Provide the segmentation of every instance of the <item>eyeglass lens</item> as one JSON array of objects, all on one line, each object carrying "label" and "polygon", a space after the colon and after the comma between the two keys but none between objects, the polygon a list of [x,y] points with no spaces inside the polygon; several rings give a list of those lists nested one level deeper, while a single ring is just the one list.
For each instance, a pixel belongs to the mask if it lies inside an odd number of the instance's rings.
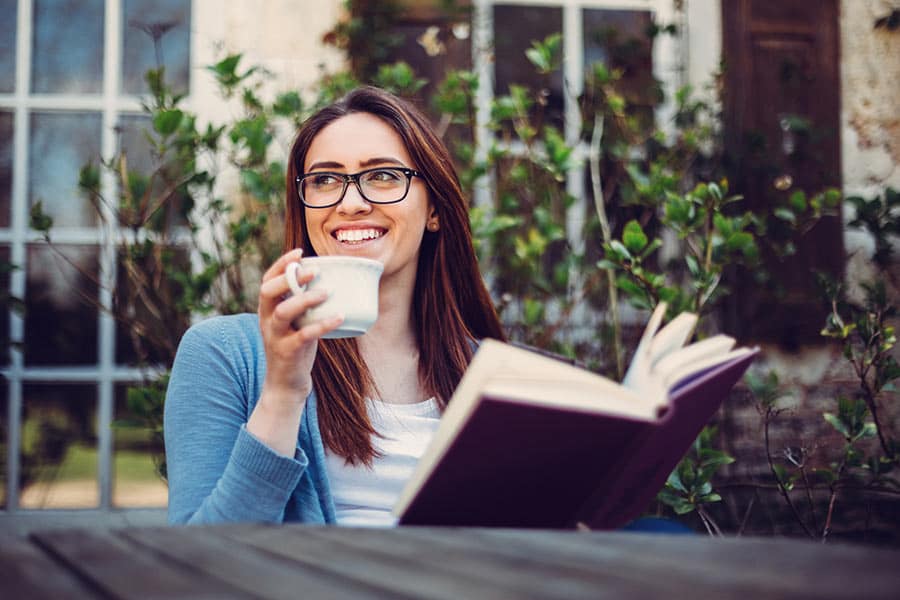
[{"label": "eyeglass lens", "polygon": [[304,176],[301,181],[301,191],[303,201],[310,206],[327,206],[339,203],[351,181],[356,183],[361,194],[367,201],[378,203],[388,203],[400,201],[405,197],[410,183],[410,175],[400,169],[382,168],[363,171],[355,175],[349,175],[334,173],[315,173]]}]

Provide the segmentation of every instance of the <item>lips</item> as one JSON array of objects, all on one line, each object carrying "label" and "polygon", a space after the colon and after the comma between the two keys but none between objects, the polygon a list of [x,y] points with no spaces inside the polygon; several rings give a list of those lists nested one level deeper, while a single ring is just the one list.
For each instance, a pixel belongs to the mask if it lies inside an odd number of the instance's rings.
[{"label": "lips", "polygon": [[386,233],[386,230],[378,228],[356,228],[352,229],[338,229],[331,234],[340,242],[352,244],[364,242],[380,238]]}]

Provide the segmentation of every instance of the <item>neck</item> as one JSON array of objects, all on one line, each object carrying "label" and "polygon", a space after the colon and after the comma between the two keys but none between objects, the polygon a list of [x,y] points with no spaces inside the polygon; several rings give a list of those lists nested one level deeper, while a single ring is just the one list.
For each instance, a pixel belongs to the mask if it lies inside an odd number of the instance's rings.
[{"label": "neck", "polygon": [[417,349],[413,315],[413,282],[403,285],[398,285],[394,282],[382,280],[379,291],[379,316],[367,333],[358,339],[360,349],[364,356],[376,352],[400,352],[408,353]]},{"label": "neck", "polygon": [[419,355],[412,312],[413,285],[394,285],[382,283],[379,295],[379,318],[367,333],[357,339],[358,347],[376,386],[375,397],[390,403],[408,404],[423,401],[429,396],[419,379]]}]

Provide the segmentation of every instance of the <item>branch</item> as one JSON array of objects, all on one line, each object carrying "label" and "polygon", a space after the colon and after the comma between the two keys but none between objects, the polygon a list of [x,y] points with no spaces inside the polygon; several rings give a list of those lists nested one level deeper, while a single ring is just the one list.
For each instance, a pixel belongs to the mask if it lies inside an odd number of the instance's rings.
[{"label": "branch", "polygon": [[[596,113],[590,146],[589,157],[591,180],[595,208],[601,227],[604,245],[611,242],[611,232],[605,206],[600,168],[601,143],[604,127],[604,121],[602,113]],[[612,317],[613,333],[613,341],[617,375],[621,378],[624,373],[624,361],[621,338],[621,326],[618,313],[617,288],[615,284],[615,274],[612,268],[605,269],[608,283],[609,311]]]},{"label": "branch", "polygon": [[815,537],[804,521],[795,505],[792,501],[784,485],[781,481],[776,471],[771,457],[769,429],[770,422],[771,410],[766,413],[764,421],[765,451],[768,465],[774,478],[777,483],[778,489],[794,515],[797,521],[801,526],[808,537],[813,538]]}]

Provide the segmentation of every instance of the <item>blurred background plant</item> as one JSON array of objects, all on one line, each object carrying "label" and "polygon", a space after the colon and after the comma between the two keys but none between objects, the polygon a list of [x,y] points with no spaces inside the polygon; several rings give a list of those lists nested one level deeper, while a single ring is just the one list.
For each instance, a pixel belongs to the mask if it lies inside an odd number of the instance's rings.
[{"label": "blurred background plant", "polygon": [[[677,33],[673,26],[655,26],[646,31],[647,44],[606,36],[606,60],[587,65],[585,90],[577,99],[583,126],[568,140],[553,113],[550,79],[559,74],[562,38],[558,33],[533,41],[524,53],[539,85],[512,84],[497,93],[479,121],[479,76],[471,70],[452,69],[435,82],[418,75],[408,63],[390,61],[390,49],[400,42],[389,34],[395,9],[370,12],[365,2],[325,38],[350,56],[348,71],[323,75],[307,96],[290,90],[267,102],[258,91],[270,75],[235,53],[209,67],[223,100],[239,107],[233,119],[203,127],[167,85],[162,67],[146,74],[152,93],[144,108],[151,125],[145,134],[156,167],[146,174],[130,167],[126,153],[82,170],[79,184],[102,219],[116,221],[118,265],[125,283],[112,290],[114,317],[128,326],[140,365],[163,367],[126,395],[133,418],[121,426],[141,427],[153,432],[160,474],[165,475],[161,422],[167,374],[181,335],[192,319],[210,314],[254,311],[259,276],[280,252],[285,173],[283,141],[307,115],[361,83],[373,83],[419,103],[429,110],[453,153],[464,189],[473,198],[486,178],[492,182],[490,198],[470,206],[471,223],[483,271],[511,339],[571,358],[603,374],[620,378],[645,311],[666,300],[673,314],[687,309],[700,314],[699,337],[721,329],[735,282],[749,279],[778,289],[777,277],[762,257],[790,257],[798,240],[825,216],[836,216],[842,195],[836,190],[789,190],[775,210],[754,214],[740,195],[731,193],[725,164],[716,79],[702,99],[689,86],[676,91],[671,122],[657,123],[654,113],[664,99],[658,80],[636,79],[630,68],[636,53],[651,47],[657,37]],[[773,373],[747,381],[762,414],[762,440],[773,483],[752,481],[746,485],[776,488],[806,534],[824,538],[832,528],[835,502],[849,491],[898,493],[892,473],[899,450],[890,426],[897,413],[893,385],[900,372],[890,353],[896,341],[889,321],[897,311],[884,286],[872,283],[864,301],[855,303],[834,283],[823,294],[830,312],[822,335],[840,343],[861,384],[858,398],[835,397],[833,408],[821,415],[844,440],[816,450],[830,464],[812,468],[803,442],[779,454],[770,446],[769,431],[789,395]],[[715,535],[726,531],[716,476],[733,462],[717,427],[705,429],[672,476],[650,512],[679,516]],[[890,237],[898,232],[897,193],[890,191],[881,199],[848,198],[858,216],[848,225],[867,229],[876,239],[876,262],[887,274],[891,252]],[[567,178],[586,160],[589,174],[588,207],[574,244],[568,221],[577,200],[566,189]],[[31,224],[53,247],[53,222],[36,204]],[[730,529],[741,532],[756,509],[755,495],[741,506],[742,519]],[[116,197],[104,197],[99,183],[106,172],[117,180]],[[238,192],[234,195],[223,178],[224,171],[238,173]],[[803,493],[804,513],[793,496]]]}]

